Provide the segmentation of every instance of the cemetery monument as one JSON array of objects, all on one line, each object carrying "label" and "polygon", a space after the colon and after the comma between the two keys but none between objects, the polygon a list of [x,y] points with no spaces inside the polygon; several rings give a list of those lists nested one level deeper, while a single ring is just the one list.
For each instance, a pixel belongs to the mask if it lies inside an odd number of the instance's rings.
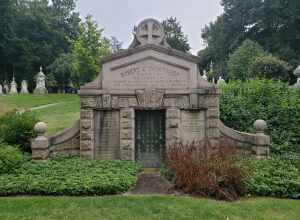
[{"label": "cemetery monument", "polygon": [[15,78],[13,75],[13,79],[10,85],[10,89],[9,93],[12,94],[17,94],[18,93],[17,88],[17,84],[15,80]]},{"label": "cemetery monument", "polygon": [[29,93],[28,89],[28,85],[26,80],[23,80],[21,84],[21,93],[24,94],[28,94]]},{"label": "cemetery monument", "polygon": [[42,67],[40,67],[40,71],[36,76],[36,88],[34,90],[34,94],[47,94],[48,92],[46,86],[46,77],[44,73],[43,72]]},{"label": "cemetery monument", "polygon": [[[80,120],[76,122],[74,126],[47,139],[48,147],[34,140],[32,144],[33,159],[45,159],[45,154],[51,157],[58,155],[80,155],[82,159],[103,159],[112,160],[117,159],[135,161],[145,167],[160,167],[163,163],[167,148],[177,142],[187,143],[207,139],[212,147],[222,147],[228,143],[242,153],[254,155],[258,158],[265,158],[269,155],[270,137],[264,134],[267,127],[265,121],[259,120],[254,124],[256,130],[255,134],[242,133],[226,127],[220,120],[219,100],[220,91],[217,85],[209,83],[201,76],[198,66],[199,57],[173,49],[166,43],[165,34],[162,24],[154,19],[145,19],[137,27],[133,42],[128,49],[111,55],[102,60],[102,71],[94,81],[81,87],[79,93],[81,101],[81,107]],[[41,138],[46,131],[37,127]]]}]

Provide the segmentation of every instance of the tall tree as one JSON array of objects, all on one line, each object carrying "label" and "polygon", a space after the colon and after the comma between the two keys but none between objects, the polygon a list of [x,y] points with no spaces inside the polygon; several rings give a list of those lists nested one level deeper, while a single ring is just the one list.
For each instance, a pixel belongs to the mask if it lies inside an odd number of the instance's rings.
[{"label": "tall tree", "polygon": [[79,15],[74,12],[75,6],[75,0],[54,0],[50,2],[50,0],[6,0],[0,1],[1,19],[6,24],[1,28],[0,62],[0,73],[2,76],[7,72],[10,81],[13,70],[19,83],[23,79],[28,80],[32,89],[33,85],[33,77],[38,71],[39,65],[47,66],[52,63],[59,54],[67,52],[71,49],[71,40],[77,38],[79,27]]},{"label": "tall tree", "polygon": [[166,19],[162,22],[166,35],[166,39],[169,45],[173,48],[184,52],[188,52],[191,48],[188,42],[188,37],[183,32],[181,23],[178,21],[176,17],[171,17]]},{"label": "tall tree", "polygon": [[85,22],[80,23],[80,33],[78,38],[73,41],[73,48],[72,52],[74,57],[74,66],[75,70],[72,77],[76,80],[75,84],[78,86],[91,81],[97,76],[101,68],[100,63],[100,59],[110,53],[109,49],[110,45],[108,40],[102,35],[103,29],[100,29],[95,21],[93,21],[91,16],[87,16]]},{"label": "tall tree", "polygon": [[300,0],[246,0],[222,0],[221,4],[224,8],[224,13],[218,18],[216,22],[212,23],[204,28],[202,32],[202,37],[207,44],[207,48],[200,52],[202,62],[200,66],[204,67],[209,65],[210,60],[214,60],[215,65],[219,70],[227,73],[227,69],[225,64],[230,54],[238,48],[245,39],[250,39],[255,41],[262,45],[265,50],[274,54],[280,58],[295,66],[300,60]]}]

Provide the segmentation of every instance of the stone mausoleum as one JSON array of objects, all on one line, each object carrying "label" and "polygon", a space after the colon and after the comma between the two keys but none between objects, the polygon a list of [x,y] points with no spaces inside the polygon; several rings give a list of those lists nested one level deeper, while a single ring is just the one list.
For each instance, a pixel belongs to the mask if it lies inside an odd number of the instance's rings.
[{"label": "stone mausoleum", "polygon": [[63,154],[79,155],[84,159],[116,159],[136,161],[145,167],[159,167],[163,162],[164,155],[168,146],[178,142],[186,143],[208,139],[212,146],[221,146],[228,143],[242,152],[264,158],[269,155],[270,137],[264,134],[266,127],[265,121],[259,120],[255,122],[256,134],[241,133],[227,127],[219,120],[219,102],[220,92],[217,85],[208,82],[202,78],[198,66],[199,57],[173,49],[167,44],[163,27],[159,22],[153,19],[146,19],[139,24],[134,35],[134,39],[129,48],[109,56],[102,60],[102,71],[94,81],[80,88],[81,109],[80,120],[71,128],[49,138],[42,136],[45,131],[42,125],[36,126],[39,136],[32,144],[33,156],[37,159],[44,159],[48,157]]}]

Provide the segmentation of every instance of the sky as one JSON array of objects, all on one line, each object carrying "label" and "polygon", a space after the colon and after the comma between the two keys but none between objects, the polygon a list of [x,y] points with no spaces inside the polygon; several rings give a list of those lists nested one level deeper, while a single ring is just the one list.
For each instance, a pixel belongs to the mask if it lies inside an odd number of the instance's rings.
[{"label": "sky", "polygon": [[123,42],[123,47],[124,49],[128,47],[132,40],[132,32],[134,25],[136,25],[142,20],[146,18],[154,18],[160,21],[171,16],[177,17],[182,24],[184,33],[188,35],[190,46],[192,47],[191,52],[195,54],[204,47],[203,41],[201,39],[201,31],[204,26],[209,23],[216,20],[217,16],[222,15],[222,8],[220,4],[220,0],[78,0],[77,5],[77,9],[83,18],[90,13],[97,22],[100,28],[104,28],[104,34],[106,37],[115,36],[119,41]]}]

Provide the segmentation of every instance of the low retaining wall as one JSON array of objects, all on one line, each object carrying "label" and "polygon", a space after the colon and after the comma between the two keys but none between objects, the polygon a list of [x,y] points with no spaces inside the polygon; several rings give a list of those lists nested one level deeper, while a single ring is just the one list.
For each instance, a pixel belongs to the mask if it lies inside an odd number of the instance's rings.
[{"label": "low retaining wall", "polygon": [[242,154],[254,155],[258,158],[260,159],[267,158],[269,155],[269,148],[271,143],[270,138],[269,136],[264,134],[263,131],[256,128],[257,132],[256,134],[253,134],[241,132],[237,131],[225,126],[221,121],[219,121],[219,125],[220,137],[219,141],[220,147],[225,146],[223,147],[227,146],[236,148],[236,150]]},{"label": "low retaining wall", "polygon": [[[254,155],[259,159],[263,159],[269,157],[270,137],[264,134],[264,130],[266,129],[266,125],[264,121],[258,120],[255,124],[256,133],[254,134],[239,132],[227,127],[219,120],[218,123],[219,137],[211,138],[209,140],[212,147],[218,146],[221,147],[232,147],[236,149],[239,154],[246,155]],[[65,130],[53,136],[45,137],[46,128],[47,128],[46,124],[41,122],[36,125],[35,129],[38,134],[38,137],[32,141],[31,148],[32,146],[32,158],[36,160],[42,160],[46,159],[50,157],[54,157],[59,155],[70,156],[80,155],[80,120],[77,120],[72,127]]]}]

